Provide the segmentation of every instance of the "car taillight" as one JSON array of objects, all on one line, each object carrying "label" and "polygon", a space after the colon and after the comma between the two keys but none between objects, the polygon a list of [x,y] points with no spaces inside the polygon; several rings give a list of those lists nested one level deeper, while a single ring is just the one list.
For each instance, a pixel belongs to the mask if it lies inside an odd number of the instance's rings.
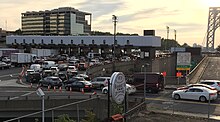
[{"label": "car taillight", "polygon": [[216,95],[216,93],[211,93],[208,95],[212,96]]},{"label": "car taillight", "polygon": [[220,83],[218,83],[219,88],[220,87]]}]

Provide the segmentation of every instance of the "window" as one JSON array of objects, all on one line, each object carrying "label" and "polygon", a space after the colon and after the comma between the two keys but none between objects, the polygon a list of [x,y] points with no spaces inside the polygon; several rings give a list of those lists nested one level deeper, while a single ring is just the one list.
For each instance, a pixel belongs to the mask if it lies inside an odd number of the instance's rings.
[{"label": "window", "polygon": [[81,44],[84,44],[84,40],[81,40]]},{"label": "window", "polygon": [[63,40],[61,40],[61,44],[63,44]]},{"label": "window", "polygon": [[42,45],[44,42],[43,38],[41,41]]},{"label": "window", "polygon": [[32,41],[33,45],[35,43],[33,38]]},{"label": "window", "polygon": [[14,39],[14,43],[17,43],[16,39]]},{"label": "window", "polygon": [[51,44],[53,44],[53,40],[51,38]]},{"label": "window", "polygon": [[103,44],[106,44],[106,40],[103,40]]},{"label": "window", "polygon": [[25,43],[25,39],[23,39],[23,43]]},{"label": "window", "polygon": [[93,45],[95,43],[93,39],[92,42]]},{"label": "window", "polygon": [[73,40],[71,40],[71,44],[73,44]]},{"label": "window", "polygon": [[130,45],[130,41],[128,39],[127,41],[127,45]]}]

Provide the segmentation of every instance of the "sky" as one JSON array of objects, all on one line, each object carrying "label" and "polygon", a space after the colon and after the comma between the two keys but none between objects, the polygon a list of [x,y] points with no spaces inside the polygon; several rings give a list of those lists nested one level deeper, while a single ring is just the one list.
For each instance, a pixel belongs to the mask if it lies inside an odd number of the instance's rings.
[{"label": "sky", "polygon": [[[95,31],[109,32],[113,33],[112,15],[116,15],[118,17],[117,28],[117,32],[128,33],[132,34],[135,33],[139,34],[141,37],[143,34],[143,30],[155,30],[156,36],[160,36],[162,38],[167,38],[167,26],[169,26],[169,39],[174,39],[174,30],[178,31],[177,32],[177,39],[178,43],[182,44],[186,43],[192,46],[195,43],[205,46],[206,42],[206,34],[208,22],[208,17],[209,7],[220,7],[220,0],[0,0],[0,8],[1,12],[0,17],[0,28],[11,30],[15,30],[21,27],[21,13],[28,11],[33,11],[48,10],[55,9],[61,7],[72,7],[81,11],[92,13],[92,30]],[[220,43],[220,29],[217,29],[216,33],[215,44],[216,48]]]}]

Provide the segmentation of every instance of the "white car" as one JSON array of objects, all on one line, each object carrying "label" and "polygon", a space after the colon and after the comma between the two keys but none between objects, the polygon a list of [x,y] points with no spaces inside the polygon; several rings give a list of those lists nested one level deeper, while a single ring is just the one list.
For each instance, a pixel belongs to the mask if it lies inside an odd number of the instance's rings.
[{"label": "white car", "polygon": [[172,96],[172,98],[177,99],[175,100],[182,99],[198,100],[200,100],[198,101],[204,102],[208,100],[209,100],[209,94],[210,96],[210,100],[216,100],[217,98],[217,91],[215,90],[211,90],[205,87],[192,87],[188,89],[178,90],[173,91]]},{"label": "white car", "polygon": [[[136,87],[134,85],[126,84],[126,91],[128,94],[132,94],[136,92]],[[107,86],[103,88],[102,91],[103,94],[107,94],[108,92],[108,86]]]},{"label": "white car", "polygon": [[220,91],[220,80],[201,80],[200,82],[201,84],[205,84],[216,88],[219,93]]},{"label": "white car", "polygon": [[77,71],[77,70],[76,66],[68,66],[67,71],[68,72],[72,72]]}]

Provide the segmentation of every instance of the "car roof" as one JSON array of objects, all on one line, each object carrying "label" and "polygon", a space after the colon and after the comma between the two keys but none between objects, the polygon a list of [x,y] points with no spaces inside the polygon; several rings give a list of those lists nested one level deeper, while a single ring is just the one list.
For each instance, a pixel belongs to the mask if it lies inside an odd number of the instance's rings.
[{"label": "car roof", "polygon": [[220,82],[220,80],[200,80],[200,82]]}]

